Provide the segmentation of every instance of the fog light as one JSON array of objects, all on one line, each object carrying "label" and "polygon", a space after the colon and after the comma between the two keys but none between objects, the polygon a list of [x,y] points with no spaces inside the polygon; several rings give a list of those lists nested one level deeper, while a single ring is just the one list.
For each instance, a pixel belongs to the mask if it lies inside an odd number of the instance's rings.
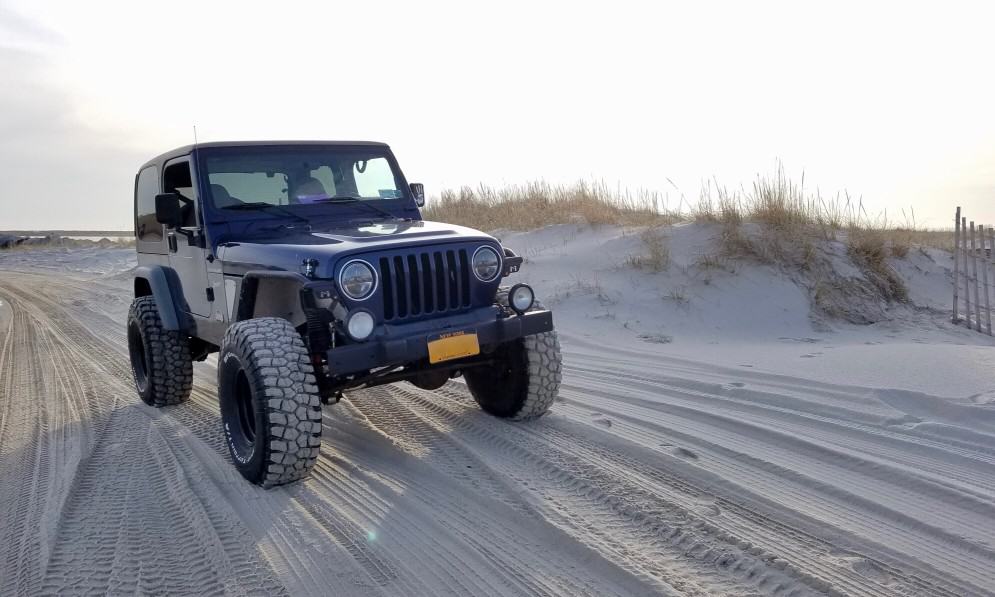
[{"label": "fog light", "polygon": [[527,284],[517,284],[509,290],[508,300],[511,307],[520,315],[532,307],[535,298],[533,290]]},{"label": "fog light", "polygon": [[346,330],[352,339],[358,341],[363,341],[369,338],[374,329],[374,318],[368,311],[355,311],[347,317],[346,326]]}]

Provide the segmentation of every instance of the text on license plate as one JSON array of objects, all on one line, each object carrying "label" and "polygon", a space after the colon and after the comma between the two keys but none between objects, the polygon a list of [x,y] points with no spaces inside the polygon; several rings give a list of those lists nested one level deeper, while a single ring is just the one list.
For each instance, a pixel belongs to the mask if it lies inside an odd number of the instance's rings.
[{"label": "text on license plate", "polygon": [[454,359],[477,355],[480,351],[477,334],[469,332],[459,331],[439,335],[429,339],[428,344],[429,360],[431,364]]}]

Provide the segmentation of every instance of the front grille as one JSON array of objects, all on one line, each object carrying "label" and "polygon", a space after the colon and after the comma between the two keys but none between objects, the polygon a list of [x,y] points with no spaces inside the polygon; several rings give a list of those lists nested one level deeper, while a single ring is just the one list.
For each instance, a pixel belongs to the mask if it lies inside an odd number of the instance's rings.
[{"label": "front grille", "polygon": [[470,306],[470,265],[466,248],[422,252],[400,256],[380,257],[379,264],[384,301],[384,319],[388,321],[433,313],[457,310]]}]

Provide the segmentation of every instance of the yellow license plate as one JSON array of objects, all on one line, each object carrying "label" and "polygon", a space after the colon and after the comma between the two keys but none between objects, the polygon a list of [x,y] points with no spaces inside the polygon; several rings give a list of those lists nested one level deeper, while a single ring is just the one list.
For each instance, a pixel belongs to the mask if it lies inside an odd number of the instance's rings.
[{"label": "yellow license plate", "polygon": [[429,360],[432,364],[449,360],[476,355],[480,353],[477,333],[458,331],[439,335],[428,341]]}]

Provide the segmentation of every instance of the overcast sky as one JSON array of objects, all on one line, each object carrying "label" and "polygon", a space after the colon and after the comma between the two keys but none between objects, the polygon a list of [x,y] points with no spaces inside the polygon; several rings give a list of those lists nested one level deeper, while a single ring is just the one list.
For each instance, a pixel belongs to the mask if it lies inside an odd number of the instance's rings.
[{"label": "overcast sky", "polygon": [[429,193],[465,184],[590,179],[668,193],[674,208],[680,193],[696,199],[701,181],[714,177],[727,186],[749,185],[758,172],[772,172],[780,159],[789,175],[830,196],[844,189],[862,198],[868,210],[902,222],[901,209],[914,208],[920,225],[947,226],[958,203],[977,221],[995,222],[995,17],[984,3],[904,3],[514,2],[248,2],[171,0],[167,3],[40,0],[0,0],[0,228],[130,228],[133,177],[139,165],[151,156],[192,141],[194,123],[201,141],[278,138],[369,139],[391,143],[409,180],[424,182]]}]

